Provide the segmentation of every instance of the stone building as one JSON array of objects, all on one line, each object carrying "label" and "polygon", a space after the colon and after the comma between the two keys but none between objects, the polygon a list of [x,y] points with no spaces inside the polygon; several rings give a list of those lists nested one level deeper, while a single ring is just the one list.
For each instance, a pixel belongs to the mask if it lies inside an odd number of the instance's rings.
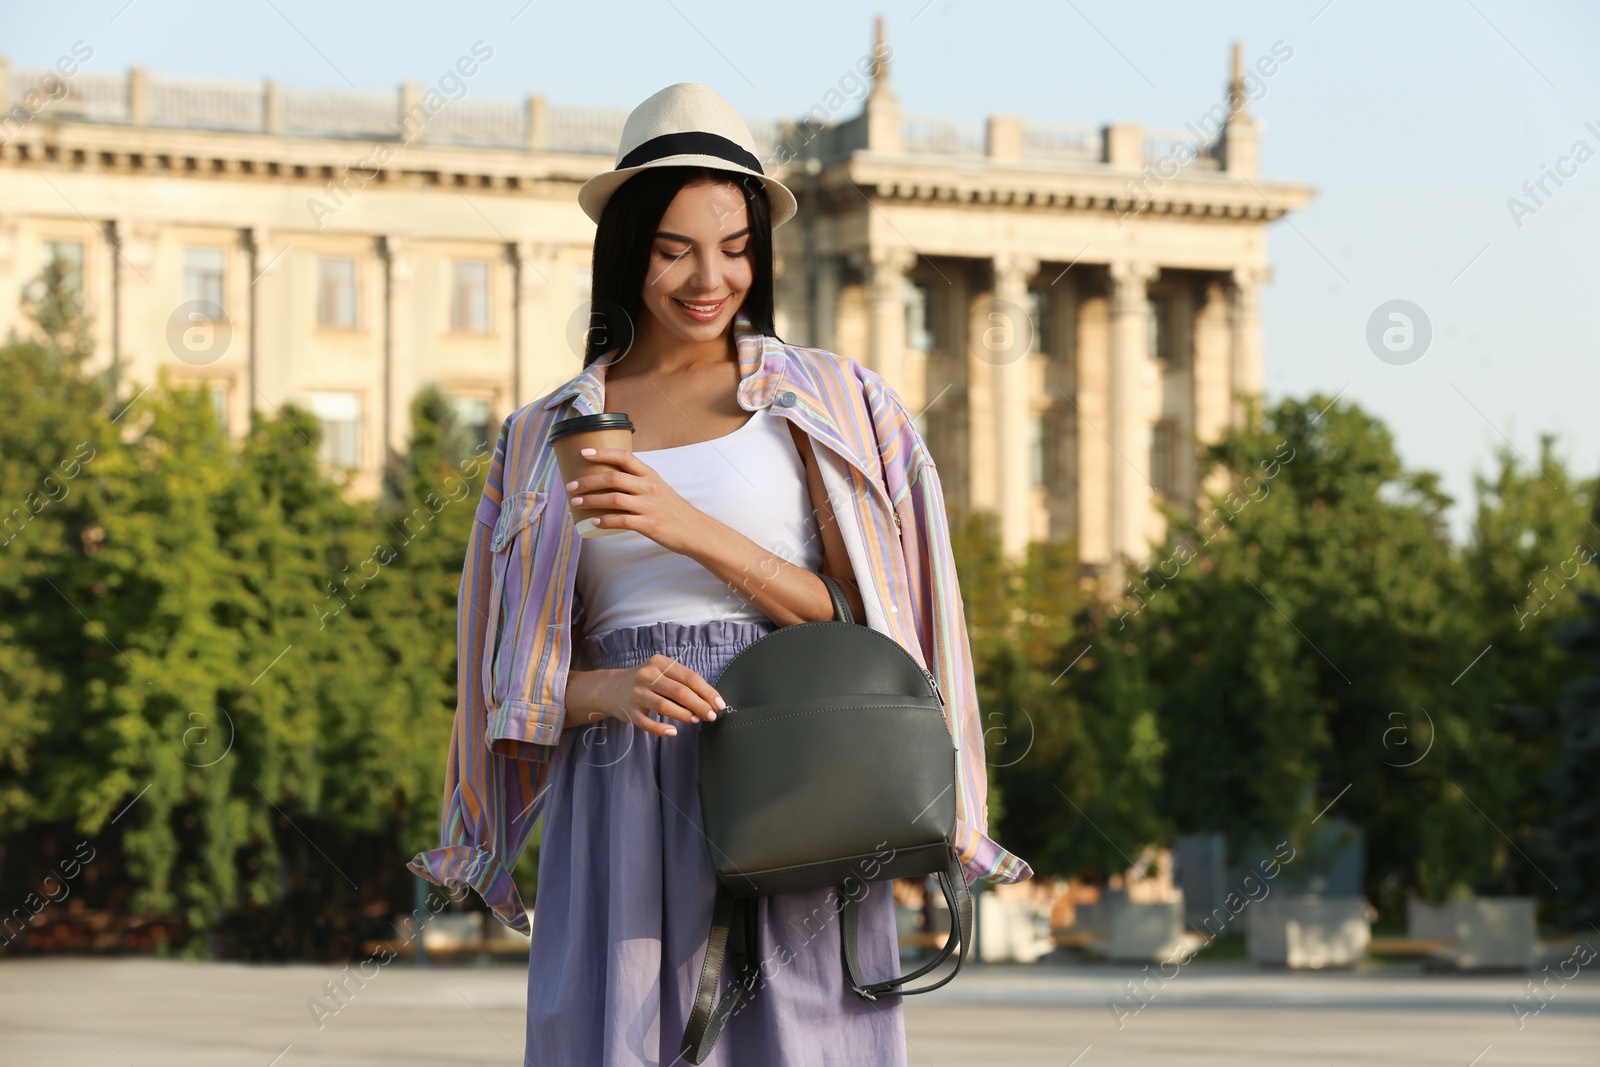
[{"label": "stone building", "polygon": [[[438,386],[479,434],[580,369],[593,227],[575,201],[580,183],[611,164],[626,112],[477,98],[472,80],[494,53],[481,42],[430,84],[405,84],[397,94],[175,81],[134,69],[125,76],[90,73],[68,56],[46,70],[0,70],[0,329],[21,328],[22,291],[52,257],[70,267],[95,323],[96,362],[130,398],[161,371],[206,388],[231,433],[293,401],[321,423],[323,456],[361,493],[375,492],[386,457],[407,445],[409,400],[421,386]],[[1018,554],[1029,540],[1074,538],[1086,564],[1144,558],[1163,525],[1153,500],[1195,501],[1197,443],[1214,440],[1262,385],[1258,290],[1267,278],[1266,223],[1309,201],[1311,189],[1257,176],[1258,128],[1248,109],[1251,81],[1268,75],[1269,53],[1246,71],[1237,45],[1229,88],[1181,130],[1049,123],[996,114],[980,125],[904,113],[889,76],[892,54],[879,21],[875,45],[797,120],[750,120],[765,165],[798,193],[800,216],[777,231],[779,335],[853,356],[886,375],[907,398],[941,468],[950,508],[998,511],[1006,552]]]}]

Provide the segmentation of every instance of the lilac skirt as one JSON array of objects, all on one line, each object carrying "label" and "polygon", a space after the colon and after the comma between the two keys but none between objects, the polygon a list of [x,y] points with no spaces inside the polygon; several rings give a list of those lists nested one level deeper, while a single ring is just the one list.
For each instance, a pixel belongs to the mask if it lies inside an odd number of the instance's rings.
[{"label": "lilac skirt", "polygon": [[[537,895],[533,911],[525,1063],[531,1067],[669,1067],[681,1063],[680,1046],[704,958],[717,882],[702,832],[697,786],[698,724],[677,723],[677,736],[661,738],[611,718],[595,725],[566,730],[551,763],[543,815]],[[904,1067],[907,1053],[900,997],[868,1002],[851,992],[844,972],[835,891],[820,890],[764,897],[758,907],[763,984],[729,1023],[705,1064],[720,1067]],[[637,666],[659,651],[696,670],[711,683],[739,650],[774,629],[771,623],[718,620],[696,624],[662,622],[590,635],[582,643],[583,666],[594,669]],[[890,882],[874,882],[861,902],[861,965],[867,982],[901,973]],[[725,971],[723,993],[733,976]]]}]

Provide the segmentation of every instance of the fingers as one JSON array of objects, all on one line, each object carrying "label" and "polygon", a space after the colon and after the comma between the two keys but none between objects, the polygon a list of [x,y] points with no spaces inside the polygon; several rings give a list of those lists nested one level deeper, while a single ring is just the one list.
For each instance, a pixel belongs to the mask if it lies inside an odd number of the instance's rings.
[{"label": "fingers", "polygon": [[697,716],[662,692],[663,688],[671,684],[664,679],[654,678],[650,674],[654,669],[647,666],[642,669],[635,687],[634,699],[630,708],[629,721],[642,730],[664,737],[675,736],[678,731],[672,721],[661,721],[651,716],[658,715],[665,719],[686,723],[693,723],[699,721]]},{"label": "fingers", "polygon": [[632,511],[639,506],[639,498],[633,494],[624,492],[593,492],[580,495],[574,495],[571,499],[571,504],[578,507],[597,508]]},{"label": "fingers", "polygon": [[685,691],[682,696],[674,695],[674,699],[684,706],[693,708],[702,718],[714,720],[718,712],[726,708],[726,703],[717,691],[702,675],[683,664],[662,655],[666,663],[667,676]]},{"label": "fingers", "polygon": [[592,493],[604,490],[619,490],[625,492],[637,492],[642,486],[642,479],[637,475],[621,471],[602,471],[581,476],[565,483],[565,488],[572,494]]},{"label": "fingers", "polygon": [[659,714],[685,722],[695,722],[694,716],[682,708],[636,683],[627,703],[615,704],[611,716],[649,733],[664,737],[673,736],[678,732],[672,722],[664,722],[653,718],[651,714]]},{"label": "fingers", "polygon": [[640,668],[639,682],[657,702],[648,709],[682,722],[714,721],[719,709],[726,706],[721,697],[705,678],[692,669],[659,652]]},{"label": "fingers", "polygon": [[702,720],[707,721],[716,719],[715,698],[703,695],[690,685],[668,676],[664,676],[654,684],[654,690],[671,700],[675,706],[686,710],[691,716],[690,721]]},{"label": "fingers", "polygon": [[650,469],[630,450],[622,449],[593,447],[580,450],[583,457],[592,461],[613,464],[622,470],[635,475],[641,475]]},{"label": "fingers", "polygon": [[611,471],[583,476],[566,483],[570,505],[576,507],[601,508],[616,510],[633,511],[641,505],[643,494],[649,489],[649,483],[644,479],[617,471]]},{"label": "fingers", "polygon": [[652,713],[685,723],[692,723],[698,721],[697,715],[660,693],[661,683],[658,683],[655,690],[641,692],[635,708],[641,708],[643,713],[648,714]]}]

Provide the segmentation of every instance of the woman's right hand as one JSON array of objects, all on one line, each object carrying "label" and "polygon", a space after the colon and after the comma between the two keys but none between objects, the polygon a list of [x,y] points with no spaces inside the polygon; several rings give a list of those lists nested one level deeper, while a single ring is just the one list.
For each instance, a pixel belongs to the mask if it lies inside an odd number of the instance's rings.
[{"label": "woman's right hand", "polygon": [[587,725],[611,716],[659,736],[674,736],[678,731],[671,721],[663,722],[651,717],[653,713],[682,722],[713,721],[727,704],[701,674],[659,652],[638,667],[569,671],[566,692],[566,726]]}]

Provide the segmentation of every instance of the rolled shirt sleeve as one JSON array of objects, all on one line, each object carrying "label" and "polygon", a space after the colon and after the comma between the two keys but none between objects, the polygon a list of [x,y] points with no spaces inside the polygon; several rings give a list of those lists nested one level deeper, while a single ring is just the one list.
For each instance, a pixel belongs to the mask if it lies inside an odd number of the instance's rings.
[{"label": "rolled shirt sleeve", "polygon": [[500,519],[506,452],[511,423],[503,425],[469,537],[458,598],[457,645],[457,703],[446,766],[439,848],[418,853],[407,865],[412,872],[436,884],[453,887],[464,885],[474,889],[503,924],[526,933],[531,924],[511,872],[532,834],[538,815],[537,799],[544,763],[491,752],[489,735],[490,715],[481,673],[490,630],[493,559],[492,540]]},{"label": "rolled shirt sleeve", "polygon": [[987,778],[983,730],[976,689],[975,671],[949,530],[945,500],[938,470],[901,397],[885,379],[871,374],[868,387],[888,482],[894,495],[918,635],[926,661],[946,699],[948,721],[958,749],[957,818],[952,841],[960,856],[969,884],[981,879],[994,883],[1013,883],[1032,876],[1030,865],[988,837]]}]

